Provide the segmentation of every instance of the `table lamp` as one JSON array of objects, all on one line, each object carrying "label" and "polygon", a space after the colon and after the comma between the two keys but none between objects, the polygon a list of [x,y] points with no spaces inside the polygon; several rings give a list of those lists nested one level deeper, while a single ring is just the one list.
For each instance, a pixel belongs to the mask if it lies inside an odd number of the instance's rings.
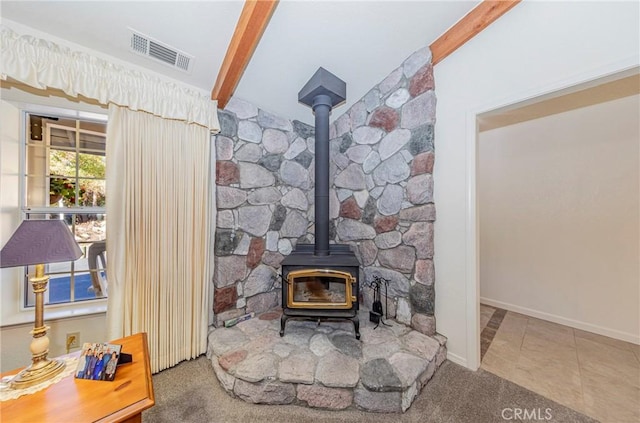
[{"label": "table lamp", "polygon": [[35,296],[35,317],[34,328],[31,332],[33,339],[30,345],[32,357],[32,364],[19,373],[11,382],[11,388],[20,389],[38,384],[54,377],[65,369],[64,361],[48,359],[49,341],[47,334],[48,327],[44,325],[43,313],[44,303],[43,295],[47,288],[49,277],[44,274],[44,264],[69,261],[73,261],[81,257],[82,253],[71,232],[65,223],[60,220],[24,220],[0,252],[0,268],[35,265],[35,277],[30,278]]}]

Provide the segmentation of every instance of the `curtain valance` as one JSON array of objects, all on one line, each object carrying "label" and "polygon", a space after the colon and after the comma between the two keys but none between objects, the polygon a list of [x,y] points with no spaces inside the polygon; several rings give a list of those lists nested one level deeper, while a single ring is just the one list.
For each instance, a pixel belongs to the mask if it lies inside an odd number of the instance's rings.
[{"label": "curtain valance", "polygon": [[164,118],[181,120],[205,126],[213,132],[218,132],[220,128],[217,115],[217,103],[201,92],[179,85],[139,71],[129,69],[83,52],[76,51],[49,41],[28,35],[19,35],[7,27],[1,27],[1,47],[2,79],[9,77],[33,87],[41,89],[52,88],[59,89],[73,97],[80,95],[96,100],[105,105],[111,103],[126,107],[132,110],[141,110]]}]

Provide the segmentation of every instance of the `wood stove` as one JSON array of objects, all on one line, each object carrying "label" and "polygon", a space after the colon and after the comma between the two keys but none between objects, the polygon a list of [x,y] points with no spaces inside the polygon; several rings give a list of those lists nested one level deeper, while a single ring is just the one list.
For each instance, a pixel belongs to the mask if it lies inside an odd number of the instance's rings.
[{"label": "wood stove", "polygon": [[330,244],[330,255],[324,256],[314,255],[314,244],[301,244],[288,256],[282,261],[282,300],[283,314],[281,318],[281,325],[280,336],[284,335],[286,323],[289,318],[319,319],[348,319],[353,322],[356,336],[359,340],[359,322],[357,314],[359,307],[359,262],[348,245]]},{"label": "wood stove", "polygon": [[315,170],[315,244],[298,244],[293,252],[282,261],[282,313],[280,336],[284,336],[286,323],[289,318],[322,319],[348,319],[353,321],[356,337],[360,339],[358,315],[359,299],[359,263],[349,245],[329,244],[329,115],[332,107],[343,102],[346,98],[346,84],[334,75],[320,67],[314,75],[298,94],[299,101],[312,107],[315,115],[315,153],[316,157]]}]

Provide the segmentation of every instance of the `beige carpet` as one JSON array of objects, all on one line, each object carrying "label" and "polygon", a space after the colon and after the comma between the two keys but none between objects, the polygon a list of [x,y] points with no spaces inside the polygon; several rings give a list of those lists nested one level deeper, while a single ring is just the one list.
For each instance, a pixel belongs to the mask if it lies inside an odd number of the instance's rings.
[{"label": "beige carpet", "polygon": [[210,362],[203,356],[195,360],[184,362],[153,377],[156,405],[143,413],[143,423],[160,422],[203,422],[228,423],[237,422],[248,423],[253,422],[266,423],[373,422],[380,423],[413,422],[419,423],[434,422],[461,423],[506,422],[501,415],[506,407],[504,416],[513,418],[514,409],[525,409],[544,419],[547,408],[552,417],[551,422],[595,422],[587,417],[483,370],[472,372],[447,360],[404,415],[367,413],[358,410],[336,411],[325,411],[294,405],[263,405],[249,404],[229,396],[221,387],[214,374]]}]

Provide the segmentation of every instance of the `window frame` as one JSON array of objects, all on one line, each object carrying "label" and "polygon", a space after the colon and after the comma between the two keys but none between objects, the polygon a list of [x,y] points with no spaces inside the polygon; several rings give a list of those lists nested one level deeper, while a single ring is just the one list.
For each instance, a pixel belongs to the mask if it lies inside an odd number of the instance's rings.
[{"label": "window frame", "polygon": [[[29,105],[24,104],[20,109],[20,123],[19,170],[20,174],[18,185],[18,207],[20,214],[20,221],[27,220],[30,215],[63,213],[64,214],[98,214],[106,216],[106,207],[90,207],[73,205],[73,207],[28,206],[27,180],[29,176],[27,159],[29,143],[27,127],[30,115],[43,115],[95,123],[108,124],[108,114],[95,113],[56,107]],[[45,302],[45,307],[53,318],[61,318],[73,316],[86,315],[105,312],[108,296],[84,300],[49,304]],[[19,290],[20,296],[19,312],[33,311],[34,305],[29,305],[29,296],[33,297],[28,276],[28,267],[21,267],[20,272],[22,277]],[[49,161],[47,158],[45,179],[49,181]],[[52,147],[47,143],[43,145],[48,157]],[[79,146],[72,150],[78,155],[81,151]],[[90,178],[79,178],[76,166],[76,179],[92,179]],[[75,272],[73,262],[72,263],[70,272]],[[89,130],[81,129],[85,132],[93,132]],[[82,273],[89,272],[82,269]],[[78,130],[77,126],[74,130]]]}]

